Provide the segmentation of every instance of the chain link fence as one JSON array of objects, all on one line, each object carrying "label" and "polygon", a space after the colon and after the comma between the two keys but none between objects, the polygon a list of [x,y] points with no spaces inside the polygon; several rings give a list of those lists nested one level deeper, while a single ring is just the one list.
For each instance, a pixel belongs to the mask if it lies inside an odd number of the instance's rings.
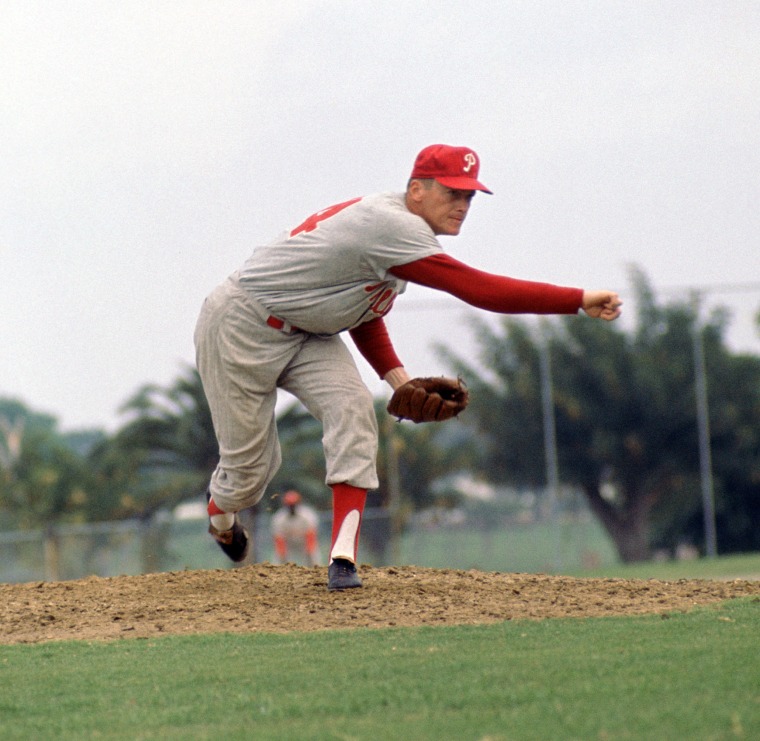
[{"label": "chain link fence", "polygon": [[[575,573],[615,562],[614,548],[593,517],[576,503],[558,514],[539,516],[479,508],[432,509],[414,514],[395,538],[390,512],[384,509],[367,509],[364,514],[359,561],[377,566],[411,564],[424,567],[514,572]],[[43,530],[0,533],[0,583],[71,580],[91,576],[108,577],[155,572],[233,567],[207,533],[207,518],[166,512],[146,521],[136,520],[82,524],[63,524]],[[270,525],[271,512],[244,512],[246,526],[254,536],[249,562],[275,561]],[[322,563],[326,565],[331,533],[331,513],[320,512],[319,540]],[[294,554],[293,562],[306,564]]]}]

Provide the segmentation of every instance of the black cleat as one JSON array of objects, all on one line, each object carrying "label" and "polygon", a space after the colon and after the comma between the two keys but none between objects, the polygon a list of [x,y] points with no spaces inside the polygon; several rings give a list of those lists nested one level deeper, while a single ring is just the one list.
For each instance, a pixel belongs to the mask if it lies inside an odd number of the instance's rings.
[{"label": "black cleat", "polygon": [[[235,520],[232,528],[225,531],[218,531],[210,522],[208,531],[217,542],[222,550],[232,561],[237,563],[243,561],[247,557],[250,547],[250,537],[248,532],[239,521],[237,515],[235,515]],[[209,502],[211,497],[209,489],[206,492],[206,501]]]},{"label": "black cleat", "polygon": [[234,525],[230,530],[222,531],[218,531],[209,523],[209,532],[217,542],[224,553],[234,562],[241,562],[247,557],[250,546],[250,539],[248,531],[242,526],[236,515]]},{"label": "black cleat", "polygon": [[337,558],[331,562],[328,568],[328,591],[339,591],[352,588],[362,587],[362,582],[357,573],[355,565],[346,559]]}]

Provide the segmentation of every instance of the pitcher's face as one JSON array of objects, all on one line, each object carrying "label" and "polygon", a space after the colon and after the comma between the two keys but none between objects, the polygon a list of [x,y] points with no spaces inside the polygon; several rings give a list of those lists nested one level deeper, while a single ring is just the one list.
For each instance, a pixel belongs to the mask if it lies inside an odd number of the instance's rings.
[{"label": "pitcher's face", "polygon": [[459,190],[447,188],[434,180],[430,181],[414,180],[409,185],[407,196],[407,206],[409,210],[424,219],[432,229],[435,235],[458,235],[469,210],[472,199],[475,194],[475,190]]}]

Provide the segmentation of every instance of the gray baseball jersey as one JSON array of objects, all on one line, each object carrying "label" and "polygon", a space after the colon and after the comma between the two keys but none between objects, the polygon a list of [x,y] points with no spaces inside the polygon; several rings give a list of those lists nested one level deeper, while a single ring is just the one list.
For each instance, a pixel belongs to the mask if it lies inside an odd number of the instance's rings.
[{"label": "gray baseball jersey", "polygon": [[274,513],[271,519],[271,528],[273,535],[284,537],[289,546],[297,546],[303,548],[307,532],[312,531],[317,531],[319,524],[318,516],[315,510],[307,505],[301,504],[296,509],[295,513],[291,513],[289,509],[281,508]]},{"label": "gray baseball jersey", "polygon": [[330,207],[313,215],[297,227],[282,234],[270,244],[256,248],[240,271],[240,285],[273,314],[310,333],[332,335],[384,315],[389,311],[396,296],[405,290],[406,282],[390,275],[388,269],[442,252],[442,248],[431,229],[424,220],[408,211],[403,193],[383,193],[355,199]]}]

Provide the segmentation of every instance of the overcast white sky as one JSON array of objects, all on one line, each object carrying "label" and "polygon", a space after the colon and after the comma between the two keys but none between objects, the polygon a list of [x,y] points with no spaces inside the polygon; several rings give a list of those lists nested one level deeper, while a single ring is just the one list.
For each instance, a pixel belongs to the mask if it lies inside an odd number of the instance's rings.
[{"label": "overcast white sky", "polygon": [[[760,301],[760,2],[748,1],[425,1],[300,0],[184,2],[0,0],[0,393],[57,416],[63,429],[118,426],[118,409],[144,382],[168,386],[193,358],[192,332],[204,295],[243,262],[254,246],[323,207],[365,193],[403,188],[418,149],[437,142],[471,146],[482,156],[481,178],[496,194],[477,197],[461,236],[443,242],[452,255],[488,271],[569,285],[616,288],[628,299],[630,263],[643,268],[656,288],[693,285],[755,287],[712,295],[711,300],[735,310],[730,339],[737,348],[760,352],[752,320]],[[445,371],[430,345],[445,340],[464,353],[471,347],[464,305],[413,287],[387,319],[398,352],[414,375]],[[362,370],[374,391],[383,388],[363,362]]]}]

